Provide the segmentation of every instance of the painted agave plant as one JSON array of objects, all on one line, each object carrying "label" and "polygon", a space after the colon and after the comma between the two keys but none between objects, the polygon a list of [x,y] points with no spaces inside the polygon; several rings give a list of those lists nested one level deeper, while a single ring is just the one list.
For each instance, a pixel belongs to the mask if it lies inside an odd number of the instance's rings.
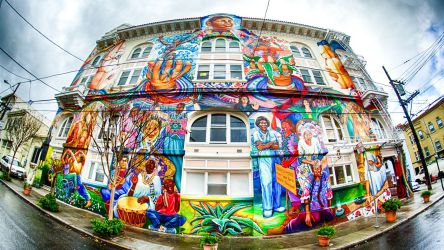
[{"label": "painted agave plant", "polygon": [[200,215],[192,220],[190,223],[193,225],[194,222],[199,222],[193,226],[191,233],[195,234],[204,233],[214,233],[224,235],[229,235],[234,236],[239,235],[243,233],[243,229],[247,228],[251,228],[264,235],[264,233],[257,223],[250,219],[233,215],[238,211],[249,206],[244,204],[229,204],[223,207],[219,204],[213,207],[207,203],[206,204],[199,202],[200,206],[191,203],[191,205]]}]

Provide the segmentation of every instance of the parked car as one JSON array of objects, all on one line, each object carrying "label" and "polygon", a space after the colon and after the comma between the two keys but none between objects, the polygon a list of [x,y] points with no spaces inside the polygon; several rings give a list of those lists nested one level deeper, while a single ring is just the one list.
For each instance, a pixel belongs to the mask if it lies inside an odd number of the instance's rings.
[{"label": "parked car", "polygon": [[14,159],[10,156],[3,156],[0,160],[0,166],[3,171],[9,171],[9,167],[11,166],[11,162],[12,162],[11,175],[12,176],[22,179],[25,179],[26,175],[26,173],[25,169],[21,166],[20,162],[16,159]]},{"label": "parked car", "polygon": [[411,185],[413,192],[415,192],[419,190],[420,186],[420,185],[417,181],[413,181],[412,180]]}]

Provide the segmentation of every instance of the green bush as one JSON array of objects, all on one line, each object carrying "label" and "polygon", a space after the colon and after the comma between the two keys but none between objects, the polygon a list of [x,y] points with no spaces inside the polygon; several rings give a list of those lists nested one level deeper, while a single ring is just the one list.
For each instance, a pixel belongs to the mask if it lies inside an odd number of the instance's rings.
[{"label": "green bush", "polygon": [[425,191],[424,190],[421,194],[421,197],[430,196],[432,195],[432,192],[428,190]]},{"label": "green bush", "polygon": [[121,220],[117,219],[108,220],[107,218],[102,219],[98,218],[96,218],[91,220],[91,222],[94,233],[98,234],[98,235],[107,237],[114,236],[120,234],[124,226],[124,224]]},{"label": "green bush", "polygon": [[396,211],[400,208],[402,204],[400,200],[396,198],[390,198],[390,199],[383,203],[382,205],[385,211]]},{"label": "green bush", "polygon": [[318,229],[316,233],[318,234],[316,235],[324,236],[330,238],[334,236],[336,232],[336,229],[332,226],[322,226],[322,227]]},{"label": "green bush", "polygon": [[221,241],[221,238],[217,235],[203,235],[201,239],[200,240],[200,246],[203,247],[205,245],[214,245]]},{"label": "green bush", "polygon": [[59,205],[57,204],[55,196],[51,194],[48,194],[43,197],[39,199],[38,204],[40,206],[43,208],[52,212],[56,212],[59,211]]},{"label": "green bush", "polygon": [[0,179],[3,180],[7,181],[11,181],[11,177],[9,176],[7,172],[1,171],[0,172]]}]

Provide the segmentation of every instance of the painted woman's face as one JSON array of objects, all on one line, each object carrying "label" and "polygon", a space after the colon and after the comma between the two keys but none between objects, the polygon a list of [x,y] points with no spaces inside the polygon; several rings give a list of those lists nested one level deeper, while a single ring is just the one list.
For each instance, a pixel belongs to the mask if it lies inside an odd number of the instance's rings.
[{"label": "painted woman's face", "polygon": [[213,21],[212,21],[210,25],[212,26],[214,31],[222,32],[227,31],[229,31],[234,25],[233,21],[232,19],[228,17],[223,17],[225,18],[219,18]]},{"label": "painted woman's face", "polygon": [[261,120],[259,123],[259,127],[262,131],[266,131],[268,127],[268,122],[265,120]]},{"label": "painted woman's face", "polygon": [[241,104],[243,105],[247,105],[249,100],[248,99],[246,96],[242,96],[244,97],[241,97]]},{"label": "painted woman's face", "polygon": [[147,140],[152,141],[158,136],[160,131],[159,122],[155,120],[150,120],[147,124],[145,130],[145,135],[147,139]]},{"label": "painted woman's face", "polygon": [[307,142],[311,142],[311,140],[313,136],[312,132],[310,131],[306,131],[304,134],[304,140]]}]

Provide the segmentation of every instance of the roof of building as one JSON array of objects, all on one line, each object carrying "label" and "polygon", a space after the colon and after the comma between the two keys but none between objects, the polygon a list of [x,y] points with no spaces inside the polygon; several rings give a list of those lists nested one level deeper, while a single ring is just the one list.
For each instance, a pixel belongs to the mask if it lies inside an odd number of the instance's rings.
[{"label": "roof of building", "polygon": [[[431,112],[442,104],[444,103],[444,96],[440,96],[440,97],[436,99],[425,108],[420,111],[419,113],[415,114],[412,118],[412,122],[415,123],[415,122]],[[408,128],[408,126],[407,122],[403,124],[399,124],[398,126],[395,127],[399,127],[402,129]]]}]

